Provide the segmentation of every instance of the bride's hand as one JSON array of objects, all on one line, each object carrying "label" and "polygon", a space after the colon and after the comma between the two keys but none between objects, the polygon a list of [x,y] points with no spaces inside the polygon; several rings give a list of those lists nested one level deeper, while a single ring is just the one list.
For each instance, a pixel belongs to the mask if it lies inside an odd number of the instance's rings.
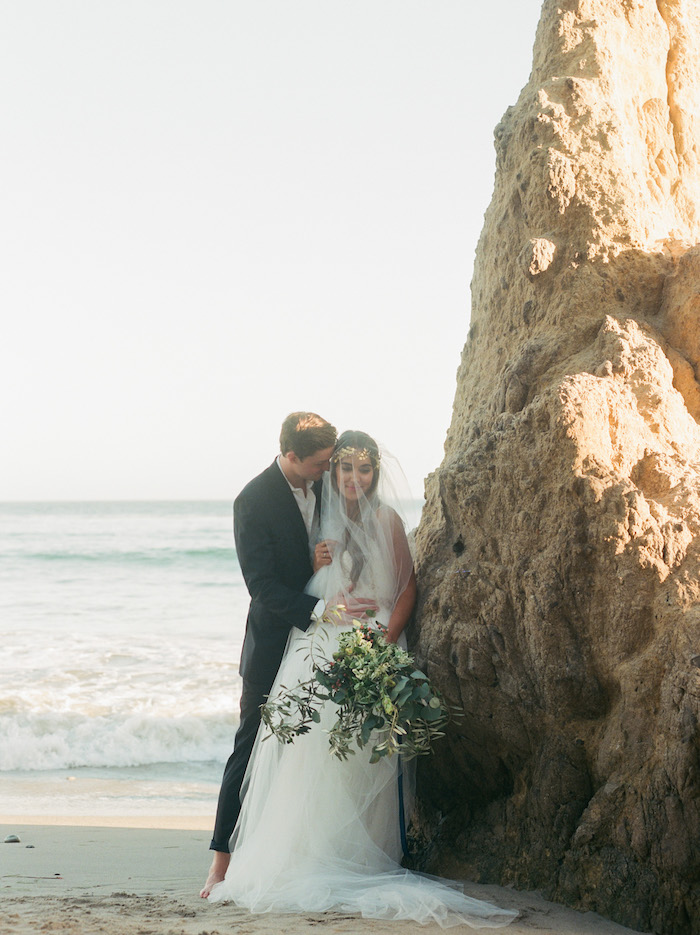
[{"label": "bride's hand", "polygon": [[347,595],[345,602],[345,607],[346,613],[354,619],[360,619],[364,620],[369,619],[366,614],[376,614],[379,609],[378,604],[374,600],[362,598],[357,598]]},{"label": "bride's hand", "polygon": [[329,540],[324,540],[316,545],[314,551],[313,568],[315,574],[322,566],[331,564],[333,553],[333,547],[335,543]]},{"label": "bride's hand", "polygon": [[351,624],[355,621],[366,621],[378,611],[378,605],[374,600],[362,598],[353,598],[346,590],[345,594],[339,594],[327,603],[323,618],[327,622],[332,623],[337,626],[346,626]]}]

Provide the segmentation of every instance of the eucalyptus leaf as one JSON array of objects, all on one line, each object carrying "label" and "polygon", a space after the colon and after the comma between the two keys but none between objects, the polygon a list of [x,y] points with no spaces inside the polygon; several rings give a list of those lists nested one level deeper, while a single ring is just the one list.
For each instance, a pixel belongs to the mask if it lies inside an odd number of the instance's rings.
[{"label": "eucalyptus leaf", "polygon": [[422,710],[421,715],[422,719],[429,722],[436,720],[443,717],[443,713],[440,709],[431,707],[426,705]]}]

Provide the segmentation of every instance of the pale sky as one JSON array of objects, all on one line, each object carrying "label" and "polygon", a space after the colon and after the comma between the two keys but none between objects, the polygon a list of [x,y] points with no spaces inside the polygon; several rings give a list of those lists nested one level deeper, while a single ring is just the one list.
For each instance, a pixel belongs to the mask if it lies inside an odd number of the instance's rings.
[{"label": "pale sky", "polygon": [[493,129],[528,79],[540,0],[153,0],[5,0],[0,9],[0,62],[3,186],[0,250],[3,328],[0,343],[0,499],[229,499],[275,457],[281,421],[290,410],[314,409],[338,427],[367,430],[399,457],[416,496],[422,495],[423,478],[440,464],[454,396],[456,371],[468,329],[473,255],[494,181]]}]

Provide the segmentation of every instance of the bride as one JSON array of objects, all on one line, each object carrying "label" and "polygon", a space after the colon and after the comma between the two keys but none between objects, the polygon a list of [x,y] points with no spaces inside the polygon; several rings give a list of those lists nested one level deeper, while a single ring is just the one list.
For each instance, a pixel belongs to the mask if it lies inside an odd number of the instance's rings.
[{"label": "bride", "polygon": [[[342,761],[330,755],[327,732],[335,722],[334,704],[325,702],[319,723],[292,744],[280,744],[261,724],[242,789],[242,810],[232,839],[231,860],[225,880],[212,887],[210,901],[230,900],[253,912],[320,912],[333,910],[375,918],[436,922],[445,927],[465,923],[475,928],[506,926],[517,914],[466,896],[459,884],[407,871],[399,865],[402,855],[399,786],[400,757],[382,757],[378,763],[369,763],[371,744]],[[323,540],[315,547],[314,570],[306,591],[326,602],[326,611],[306,633],[293,628],[269,698],[312,677],[313,656],[330,658],[337,647],[339,634],[359,619],[385,625],[389,642],[405,641],[402,631],[412,611],[416,592],[413,564],[402,521],[390,504],[393,494],[387,460],[369,434],[348,431],[339,437],[331,459],[330,476],[324,479],[321,530]]]}]

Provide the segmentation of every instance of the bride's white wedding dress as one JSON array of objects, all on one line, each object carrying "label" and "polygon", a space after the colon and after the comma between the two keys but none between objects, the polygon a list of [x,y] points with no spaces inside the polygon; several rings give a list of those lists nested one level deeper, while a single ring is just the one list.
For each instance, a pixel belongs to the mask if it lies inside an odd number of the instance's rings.
[{"label": "bride's white wedding dress", "polygon": [[[466,896],[459,884],[408,871],[400,866],[401,854],[397,757],[383,758],[376,764],[369,764],[371,744],[343,761],[330,754],[326,732],[336,720],[335,705],[327,701],[321,713],[321,722],[291,744],[282,744],[261,725],[243,786],[242,811],[233,837],[231,861],[225,881],[214,886],[209,897],[212,901],[229,900],[253,912],[321,912],[332,910],[373,918],[435,922],[445,927],[465,923],[475,928],[506,926],[517,914]],[[374,542],[366,548],[364,567],[355,585],[349,587],[352,559],[348,551],[338,555],[310,581],[309,592],[324,597],[345,593],[374,599],[380,608],[376,620],[386,624],[395,600],[395,559],[387,563]],[[270,698],[283,687],[291,688],[312,675],[311,653],[331,659],[342,628],[321,622],[313,633],[293,629]]]}]

